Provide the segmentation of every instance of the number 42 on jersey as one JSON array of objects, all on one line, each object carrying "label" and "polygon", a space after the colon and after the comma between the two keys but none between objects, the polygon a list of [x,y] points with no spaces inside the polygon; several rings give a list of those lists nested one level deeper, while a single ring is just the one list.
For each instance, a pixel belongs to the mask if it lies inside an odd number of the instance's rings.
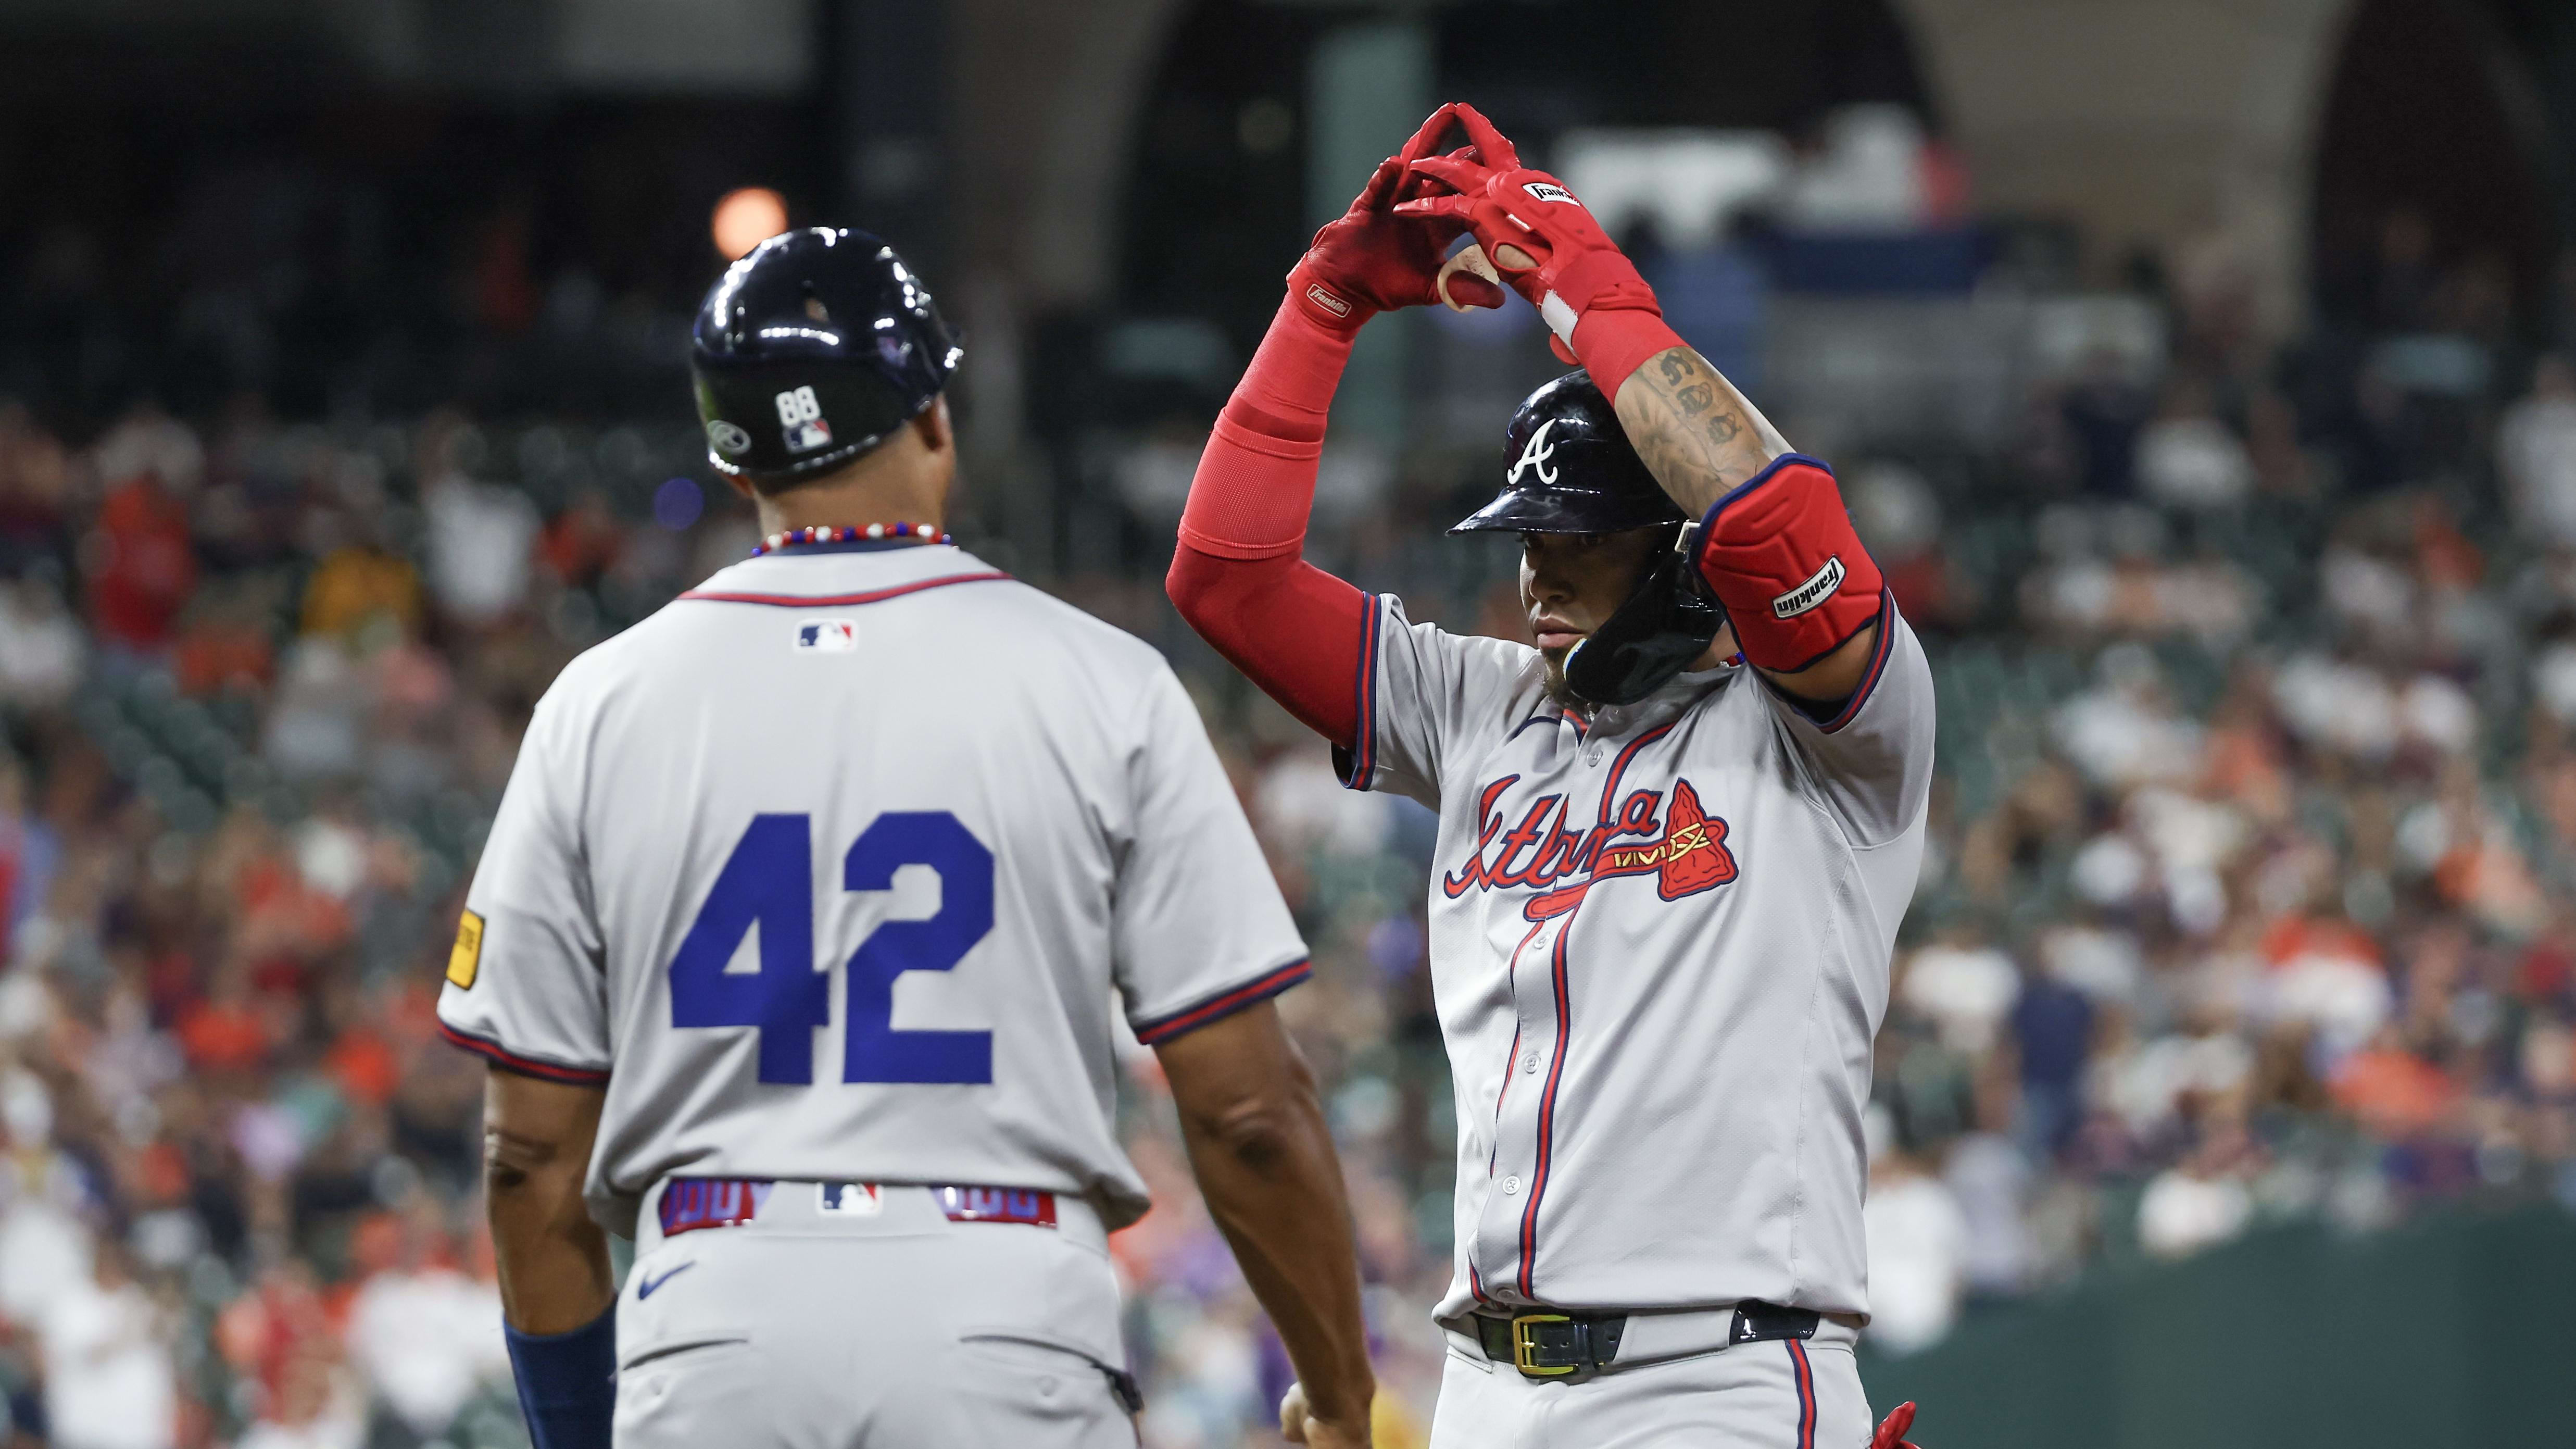
[{"label": "number 42 on jersey", "polygon": [[[757,1028],[759,1081],[771,1084],[810,1084],[813,1079],[813,1031],[829,1023],[828,976],[815,970],[812,832],[808,814],[756,815],[730,854],[668,967],[674,1028]],[[862,832],[843,857],[844,891],[890,891],[896,871],[907,864],[930,867],[941,879],[941,908],[927,919],[882,922],[847,961],[844,1082],[986,1084],[992,1080],[991,1033],[979,1030],[896,1030],[891,1026],[895,980],[908,971],[947,971],[992,930],[995,864],[990,850],[948,811],[882,813]],[[758,927],[757,972],[728,972],[727,965],[752,926]]]}]

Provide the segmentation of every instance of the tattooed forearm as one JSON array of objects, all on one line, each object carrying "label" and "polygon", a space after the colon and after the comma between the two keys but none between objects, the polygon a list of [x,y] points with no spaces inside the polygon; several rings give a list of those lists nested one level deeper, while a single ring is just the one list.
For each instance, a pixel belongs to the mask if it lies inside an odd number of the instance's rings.
[{"label": "tattooed forearm", "polygon": [[1613,402],[1621,424],[1650,471],[1685,510],[1695,517],[1729,489],[1745,481],[1789,447],[1764,417],[1697,353],[1684,347],[1669,349],[1635,371],[1621,386]]}]

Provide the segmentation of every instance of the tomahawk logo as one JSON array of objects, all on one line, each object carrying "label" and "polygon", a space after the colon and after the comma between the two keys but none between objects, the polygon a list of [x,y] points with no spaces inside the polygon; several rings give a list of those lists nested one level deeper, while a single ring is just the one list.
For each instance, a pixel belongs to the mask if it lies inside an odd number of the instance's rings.
[{"label": "tomahawk logo", "polygon": [[1519,485],[1524,469],[1535,470],[1541,484],[1552,484],[1557,480],[1558,472],[1548,465],[1548,459],[1552,457],[1554,446],[1547,443],[1547,436],[1556,419],[1550,419],[1540,422],[1506,476],[1508,484]]}]

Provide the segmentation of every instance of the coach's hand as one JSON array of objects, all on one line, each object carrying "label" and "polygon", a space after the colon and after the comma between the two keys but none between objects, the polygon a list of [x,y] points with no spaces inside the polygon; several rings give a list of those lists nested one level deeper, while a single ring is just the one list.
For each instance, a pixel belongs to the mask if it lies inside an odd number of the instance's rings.
[{"label": "coach's hand", "polygon": [[[1345,214],[1321,228],[1288,279],[1290,295],[1307,315],[1335,330],[1355,330],[1374,313],[1438,301],[1435,282],[1449,248],[1468,227],[1451,218],[1401,219],[1394,213],[1400,204],[1436,191],[1436,184],[1409,167],[1432,156],[1439,138],[1452,122],[1452,107],[1445,106],[1433,114],[1398,154],[1383,161]],[[1448,282],[1450,299],[1485,308],[1501,307],[1505,295],[1498,286],[1470,272],[1458,272]],[[1464,148],[1448,159],[1470,165],[1474,153]]]},{"label": "coach's hand", "polygon": [[1302,1383],[1293,1383],[1282,1398],[1279,1412],[1282,1436],[1290,1443],[1305,1445],[1312,1449],[1371,1449],[1371,1430],[1365,1418],[1355,1422],[1331,1421],[1312,1416]]},{"label": "coach's hand", "polygon": [[1398,201],[1397,215],[1466,225],[1504,280],[1540,310],[1558,339],[1559,353],[1572,362],[1571,340],[1576,323],[1588,312],[1635,309],[1661,316],[1653,291],[1592,216],[1554,175],[1521,166],[1515,146],[1472,106],[1459,102],[1447,108],[1466,129],[1474,155],[1422,156],[1407,163],[1415,173],[1436,179],[1455,193]]}]

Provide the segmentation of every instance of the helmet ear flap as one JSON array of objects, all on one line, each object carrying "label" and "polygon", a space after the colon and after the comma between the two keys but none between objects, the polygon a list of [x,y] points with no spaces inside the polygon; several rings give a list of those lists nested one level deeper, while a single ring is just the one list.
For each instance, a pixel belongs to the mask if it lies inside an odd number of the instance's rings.
[{"label": "helmet ear flap", "polygon": [[1567,687],[1578,697],[1602,706],[1627,706],[1646,698],[1703,654],[1725,621],[1723,609],[1709,594],[1692,564],[1696,525],[1679,529],[1676,548],[1650,563],[1631,594],[1605,622],[1570,650],[1563,666]]}]

